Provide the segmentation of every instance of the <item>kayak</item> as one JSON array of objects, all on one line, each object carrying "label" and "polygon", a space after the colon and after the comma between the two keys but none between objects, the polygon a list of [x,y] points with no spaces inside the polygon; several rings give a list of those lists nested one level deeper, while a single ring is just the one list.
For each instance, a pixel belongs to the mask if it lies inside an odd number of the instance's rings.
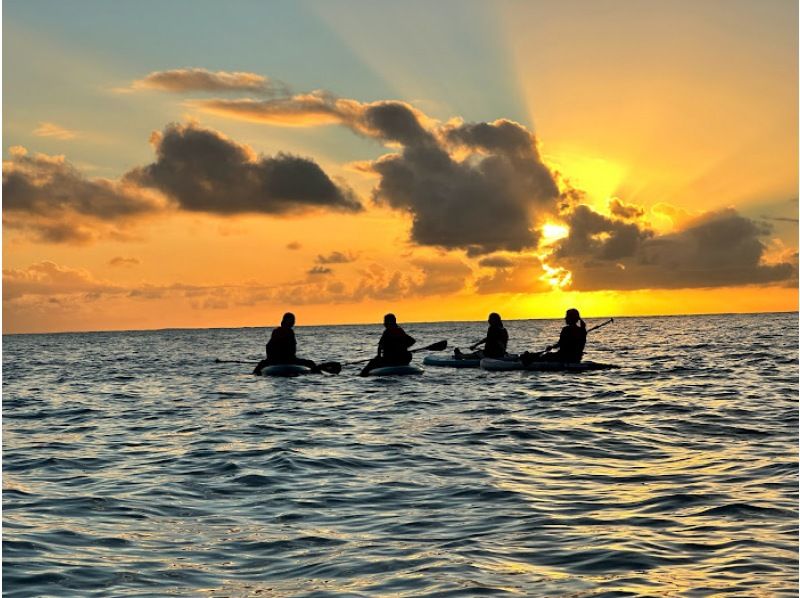
[{"label": "kayak", "polygon": [[484,358],[480,360],[480,368],[489,371],[507,371],[524,369],[523,364],[517,360],[509,360],[489,358]]},{"label": "kayak", "polygon": [[480,359],[457,359],[451,354],[446,355],[428,355],[424,357],[423,364],[426,365],[440,367],[467,368],[476,368],[480,367]]},{"label": "kayak", "polygon": [[278,364],[266,366],[262,370],[260,375],[264,376],[291,377],[313,373],[310,367],[296,364]]},{"label": "kayak", "polygon": [[[428,355],[423,360],[423,364],[426,365],[440,367],[465,368],[477,368],[481,367],[481,359],[457,359],[452,355]],[[517,355],[509,355],[505,360],[513,360],[517,358]]]},{"label": "kayak", "polygon": [[485,370],[490,371],[511,371],[515,370],[536,371],[590,371],[612,369],[618,368],[620,366],[589,361],[585,361],[578,363],[535,361],[526,366],[520,361],[499,360],[488,358],[481,359],[480,367]]},{"label": "kayak", "polygon": [[370,376],[388,376],[411,375],[417,375],[421,374],[425,371],[417,366],[407,365],[399,365],[397,366],[387,366],[375,368],[369,371],[367,375]]}]

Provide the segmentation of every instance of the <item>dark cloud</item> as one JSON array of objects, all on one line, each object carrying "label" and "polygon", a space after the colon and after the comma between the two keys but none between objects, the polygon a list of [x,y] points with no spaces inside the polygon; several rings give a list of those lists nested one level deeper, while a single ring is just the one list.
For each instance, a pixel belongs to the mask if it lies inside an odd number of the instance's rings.
[{"label": "dark cloud", "polygon": [[556,245],[555,256],[559,258],[578,256],[591,256],[596,259],[605,260],[616,260],[632,256],[636,253],[643,241],[653,235],[651,231],[640,228],[638,224],[609,218],[595,212],[586,205],[579,205],[568,215],[569,234]]},{"label": "dark cloud", "polygon": [[341,264],[350,263],[356,260],[357,256],[348,252],[334,251],[326,255],[319,254],[316,259],[316,263],[321,264]]},{"label": "dark cloud", "polygon": [[617,217],[623,219],[636,219],[641,218],[644,214],[644,209],[638,206],[631,204],[626,204],[620,200],[615,198],[609,202],[609,207],[612,214]]},{"label": "dark cloud", "polygon": [[[419,133],[417,127],[411,127],[404,139],[408,142],[399,154],[385,156],[373,162],[371,167],[381,178],[374,194],[375,199],[396,209],[410,213],[412,217],[412,239],[419,244],[437,246],[449,249],[466,249],[471,256],[501,250],[518,251],[538,245],[538,234],[531,228],[538,217],[555,209],[559,191],[550,172],[538,157],[533,137],[520,126],[506,121],[496,123],[484,123],[485,127],[463,125],[449,129],[446,139],[457,140],[463,150],[475,152],[459,161],[449,153],[449,148],[432,136]],[[530,146],[523,149],[518,140],[527,133]]]},{"label": "dark cloud", "polygon": [[139,185],[156,188],[175,201],[184,210],[230,215],[240,213],[284,214],[318,208],[355,212],[362,209],[351,190],[343,185],[338,185],[312,160],[287,154],[279,154],[273,157],[256,156],[252,150],[225,137],[218,132],[191,124],[171,124],[153,138],[157,159],[154,163],[131,171],[125,177]]},{"label": "dark cloud", "polygon": [[164,203],[152,194],[126,181],[115,181],[99,178],[87,178],[61,156],[50,156],[43,154],[29,155],[24,148],[14,147],[11,151],[11,159],[3,162],[3,202],[4,224],[10,228],[28,231],[39,241],[85,243],[102,234],[119,237],[125,235],[118,227],[139,217],[155,213],[164,208]]},{"label": "dark cloud", "polygon": [[132,257],[126,257],[118,256],[109,260],[108,264],[112,266],[119,267],[130,267],[138,265],[141,263],[139,259]]},{"label": "dark cloud", "polygon": [[508,268],[514,265],[514,260],[508,257],[500,256],[490,256],[482,259],[478,262],[480,266],[484,267],[493,268]]},{"label": "dark cloud", "polygon": [[[507,155],[520,155],[526,157],[532,156],[538,159],[536,155],[535,141],[530,133],[522,126],[509,120],[502,119],[489,123],[485,122],[461,124],[447,129],[445,135],[450,142],[457,145],[461,145],[489,152],[501,152]],[[545,176],[549,175],[548,171]]]},{"label": "dark cloud", "polygon": [[688,223],[678,232],[657,236],[633,224],[610,219],[593,212],[586,206],[578,206],[568,219],[571,227],[570,235],[558,244],[552,257],[554,264],[568,269],[572,274],[572,290],[585,290],[664,288],[703,288],[786,282],[797,278],[797,264],[786,262],[767,264],[764,259],[766,247],[760,238],[769,233],[768,227],[742,216],[732,209],[707,214]]},{"label": "dark cloud", "polygon": [[314,276],[332,274],[333,272],[332,268],[321,266],[315,266],[307,271],[307,274]]},{"label": "dark cloud", "polygon": [[286,249],[291,250],[298,250],[302,248],[302,244],[297,241],[292,241],[286,245]]},{"label": "dark cloud", "polygon": [[399,153],[386,155],[370,163],[366,168],[381,177],[373,196],[377,202],[412,216],[411,238],[418,244],[465,250],[474,255],[500,250],[520,251],[538,245],[538,236],[533,229],[536,219],[556,209],[559,193],[554,177],[539,155],[534,136],[523,126],[508,120],[480,123],[460,123],[441,126],[407,103],[395,101],[363,103],[321,92],[271,100],[211,100],[194,102],[194,106],[225,116],[273,124],[314,125],[338,122],[359,134],[377,139],[390,146],[399,146]]},{"label": "dark cloud", "polygon": [[790,217],[770,216],[762,215],[761,218],[769,221],[780,222],[784,222],[788,223],[797,224],[800,220],[796,217]]},{"label": "dark cloud", "polygon": [[153,72],[141,79],[133,82],[132,89],[151,89],[176,93],[195,92],[213,92],[236,91],[259,93],[286,93],[286,88],[284,84],[269,79],[263,76],[247,72],[210,71],[202,68],[184,68]]}]

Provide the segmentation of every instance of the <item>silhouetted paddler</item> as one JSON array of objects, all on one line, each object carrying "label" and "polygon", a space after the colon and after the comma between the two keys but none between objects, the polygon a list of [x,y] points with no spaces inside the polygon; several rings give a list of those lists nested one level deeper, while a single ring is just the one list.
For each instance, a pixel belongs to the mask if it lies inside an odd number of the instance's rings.
[{"label": "silhouetted paddler", "polygon": [[470,346],[470,349],[474,349],[483,344],[485,349],[468,354],[463,354],[457,347],[454,351],[456,359],[480,359],[484,357],[499,359],[505,357],[507,350],[508,338],[508,332],[504,327],[500,315],[496,313],[491,313],[488,318],[489,326],[486,337]]},{"label": "silhouetted paddler", "polygon": [[373,369],[381,367],[407,365],[411,362],[412,355],[408,348],[412,346],[416,341],[403,330],[397,323],[395,315],[390,313],[384,316],[384,325],[385,329],[378,343],[378,354],[361,371],[360,375],[365,376]]},{"label": "silhouetted paddler", "polygon": [[318,371],[316,363],[310,360],[303,359],[296,357],[296,340],[293,328],[295,321],[295,317],[293,313],[288,312],[282,317],[281,325],[273,330],[269,341],[266,346],[266,359],[261,361],[256,367],[253,373],[256,375],[260,375],[263,368],[272,365],[284,365],[288,364],[301,365],[308,367],[313,371]]},{"label": "silhouetted paddler", "polygon": [[526,365],[535,361],[544,361],[570,363],[580,363],[585,346],[587,333],[585,323],[581,318],[578,310],[574,308],[567,310],[565,317],[565,325],[562,329],[559,340],[556,344],[546,348],[545,353],[555,349],[559,350],[555,353],[539,354],[523,353],[520,360]]}]

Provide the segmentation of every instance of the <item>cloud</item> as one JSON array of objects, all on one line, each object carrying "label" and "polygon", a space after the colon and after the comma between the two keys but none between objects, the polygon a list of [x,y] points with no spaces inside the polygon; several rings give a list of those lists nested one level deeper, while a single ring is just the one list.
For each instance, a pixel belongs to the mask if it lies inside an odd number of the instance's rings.
[{"label": "cloud", "polygon": [[490,256],[482,259],[478,262],[480,266],[490,268],[506,268],[510,267],[514,265],[514,260],[508,257],[500,256]]},{"label": "cloud", "polygon": [[541,278],[546,274],[539,259],[532,256],[524,256],[514,259],[496,257],[483,259],[478,264],[496,269],[492,274],[478,277],[475,282],[475,289],[478,294],[517,293],[535,293],[551,291],[553,287]]},{"label": "cloud", "polygon": [[465,288],[466,283],[472,274],[472,270],[463,261],[453,258],[433,259],[414,259],[404,271],[389,271],[375,263],[369,268],[361,271],[361,278],[355,287],[346,295],[352,302],[367,299],[386,301],[397,300],[410,297],[452,294]]},{"label": "cloud", "polygon": [[577,205],[567,218],[569,235],[557,243],[554,254],[556,258],[565,258],[577,256],[591,256],[596,259],[605,260],[614,260],[632,256],[636,253],[644,240],[654,235],[650,230],[643,229],[636,223],[632,223],[606,217],[594,211],[586,205]]},{"label": "cloud", "polygon": [[225,92],[234,91],[239,92],[268,93],[287,92],[284,84],[254,73],[246,72],[211,71],[201,68],[184,68],[152,72],[143,78],[133,82],[131,87],[135,90],[148,89],[177,93],[198,92]]},{"label": "cloud", "polygon": [[[193,309],[222,309],[239,306],[271,305],[351,304],[369,300],[391,301],[414,296],[445,295],[463,289],[471,273],[470,268],[459,260],[449,258],[431,259],[414,260],[404,272],[390,271],[375,263],[362,271],[358,280],[347,283],[337,280],[331,272],[320,272],[297,281],[270,285],[254,283],[240,284],[187,284],[178,282],[165,285],[145,283],[133,286],[116,285],[96,278],[88,271],[45,262],[18,269],[3,270],[3,300],[15,309],[44,314],[56,311],[63,315],[67,309],[81,311],[88,315],[86,303],[105,301],[104,309],[125,309],[126,302],[183,301]],[[328,270],[320,265],[315,270]],[[90,310],[102,309],[93,305]]]},{"label": "cloud", "polygon": [[3,269],[3,301],[18,299],[25,296],[45,295],[51,296],[107,292],[119,293],[123,290],[119,287],[96,279],[87,271],[58,265],[49,261],[44,261],[26,268],[10,269]]},{"label": "cloud", "polygon": [[226,215],[245,213],[280,214],[296,213],[316,208],[322,208],[355,213],[362,209],[353,192],[345,185],[336,183],[311,159],[280,153],[273,157],[258,156],[247,146],[239,144],[216,131],[191,124],[170,124],[152,139],[158,159],[151,164],[131,171],[124,178],[139,185],[156,188],[175,201],[181,209]]},{"label": "cloud", "polygon": [[61,156],[50,156],[43,154],[29,155],[24,148],[14,146],[11,150],[11,159],[3,162],[3,201],[4,223],[8,228],[29,231],[38,241],[83,243],[104,236],[123,238],[126,234],[122,228],[135,219],[164,210],[164,200],[128,181],[117,181],[100,178],[87,178]]},{"label": "cloud", "polygon": [[644,215],[644,209],[638,206],[631,204],[626,204],[617,198],[613,198],[609,203],[609,207],[612,214],[617,217],[623,219],[629,219],[634,220],[640,218]]},{"label": "cloud", "polygon": [[570,235],[558,243],[549,261],[572,272],[572,289],[584,291],[659,288],[701,288],[778,283],[797,279],[797,265],[791,262],[768,263],[764,260],[767,247],[760,239],[770,232],[769,227],[742,216],[732,208],[708,213],[689,221],[680,230],[659,236],[633,223],[610,219],[596,213],[586,206],[578,206],[567,218],[570,225]]},{"label": "cloud", "polygon": [[351,108],[358,110],[358,103],[353,101],[350,106],[324,92],[313,92],[306,94],[300,94],[290,97],[275,98],[267,100],[258,100],[250,98],[226,99],[190,100],[187,105],[209,114],[264,124],[284,126],[312,126],[334,124],[343,124],[349,120],[347,114],[352,112]]},{"label": "cloud", "polygon": [[338,98],[327,92],[317,91],[278,99],[196,100],[191,106],[218,115],[270,124],[310,126],[337,123],[347,126],[357,134],[377,139],[389,147],[398,147],[400,151],[360,165],[360,169],[380,176],[373,197],[375,201],[412,216],[411,239],[418,244],[451,249],[464,249],[473,255],[500,250],[520,251],[537,245],[539,238],[533,227],[536,220],[555,209],[560,194],[554,177],[539,155],[535,136],[522,125],[503,119],[491,122],[465,123],[456,121],[442,126],[409,104],[397,101],[362,103],[352,99]]},{"label": "cloud", "polygon": [[158,159],[151,164],[131,170],[118,180],[86,177],[63,157],[38,153],[31,156],[23,147],[11,147],[9,160],[3,162],[3,200],[4,226],[31,236],[37,241],[53,243],[87,243],[102,238],[126,240],[131,238],[130,227],[145,217],[176,209],[205,212],[224,216],[245,213],[284,215],[320,209],[357,213],[362,207],[354,193],[346,184],[334,181],[311,159],[280,153],[272,157],[257,156],[249,147],[236,143],[216,131],[191,124],[172,124],[152,137]]},{"label": "cloud", "polygon": [[307,274],[312,276],[325,275],[332,274],[333,272],[332,268],[321,266],[315,266],[307,271]]},{"label": "cloud", "polygon": [[[555,209],[559,194],[553,177],[539,157],[533,136],[520,125],[507,121],[453,126],[446,131],[444,139],[469,152],[461,161],[455,158],[446,142],[424,130],[408,111],[403,119],[396,114],[379,122],[387,139],[403,143],[402,152],[381,157],[372,163],[372,170],[382,177],[374,194],[376,201],[412,215],[411,239],[420,245],[431,245],[449,249],[465,249],[471,256],[501,250],[518,251],[537,246],[539,238],[533,227],[534,221]],[[527,137],[527,146],[518,140]]]},{"label": "cloud", "polygon": [[319,264],[342,264],[354,262],[357,258],[357,256],[349,252],[345,253],[340,251],[334,251],[326,255],[319,254],[315,261]]},{"label": "cloud", "polygon": [[767,220],[777,222],[785,222],[789,223],[796,224],[800,221],[797,217],[792,217],[772,216],[762,215],[761,218]]},{"label": "cloud", "polygon": [[302,244],[300,242],[296,241],[291,241],[293,242],[289,242],[286,246],[286,249],[291,250],[298,250],[302,248]]},{"label": "cloud", "polygon": [[117,256],[108,261],[108,265],[116,267],[130,267],[138,265],[141,263],[140,260],[134,257],[127,257]]},{"label": "cloud", "polygon": [[69,130],[54,123],[50,122],[40,122],[37,128],[33,132],[34,135],[42,137],[50,137],[62,140],[68,140],[77,137],[77,132],[75,131]]}]

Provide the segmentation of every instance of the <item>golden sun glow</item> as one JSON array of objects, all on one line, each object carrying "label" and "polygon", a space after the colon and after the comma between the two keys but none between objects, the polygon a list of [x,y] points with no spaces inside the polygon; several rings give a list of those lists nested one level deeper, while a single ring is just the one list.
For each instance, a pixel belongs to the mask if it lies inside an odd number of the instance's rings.
[{"label": "golden sun glow", "polygon": [[601,209],[605,209],[608,200],[616,194],[625,177],[627,169],[622,165],[606,159],[585,156],[569,152],[548,156],[558,171],[564,174],[564,182],[570,186],[585,192],[589,203]]},{"label": "golden sun glow", "polygon": [[565,237],[569,234],[569,230],[567,226],[550,222],[547,222],[542,226],[541,231],[543,243],[547,245],[551,244]]},{"label": "golden sun glow", "polygon": [[560,289],[569,285],[572,279],[572,273],[561,267],[553,267],[543,262],[542,267],[545,272],[539,279],[546,282],[555,288]]}]

